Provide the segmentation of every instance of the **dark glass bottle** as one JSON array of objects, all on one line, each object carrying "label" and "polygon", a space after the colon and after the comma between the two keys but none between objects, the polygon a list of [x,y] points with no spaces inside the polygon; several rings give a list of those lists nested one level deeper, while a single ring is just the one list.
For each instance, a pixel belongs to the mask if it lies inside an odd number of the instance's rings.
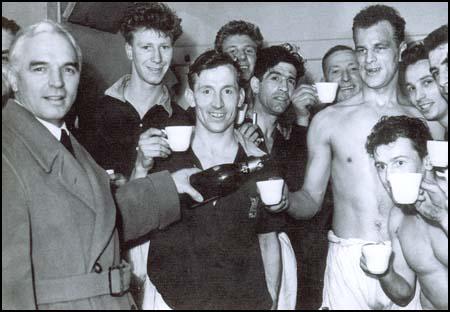
[{"label": "dark glass bottle", "polygon": [[197,191],[201,193],[204,199],[204,203],[227,195],[238,189],[247,179],[247,175],[263,168],[265,163],[268,159],[267,155],[262,157],[252,157],[247,161],[239,163],[218,165],[198,173],[194,174],[190,177],[190,183]]}]

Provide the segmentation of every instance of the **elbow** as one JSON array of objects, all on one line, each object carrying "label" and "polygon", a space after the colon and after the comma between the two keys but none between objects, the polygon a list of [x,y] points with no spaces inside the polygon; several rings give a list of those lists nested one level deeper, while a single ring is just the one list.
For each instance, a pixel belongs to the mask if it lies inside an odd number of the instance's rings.
[{"label": "elbow", "polygon": [[293,205],[291,204],[287,212],[293,218],[297,220],[308,220],[312,218],[319,212],[320,208],[320,206],[307,206],[309,207],[298,205]]}]

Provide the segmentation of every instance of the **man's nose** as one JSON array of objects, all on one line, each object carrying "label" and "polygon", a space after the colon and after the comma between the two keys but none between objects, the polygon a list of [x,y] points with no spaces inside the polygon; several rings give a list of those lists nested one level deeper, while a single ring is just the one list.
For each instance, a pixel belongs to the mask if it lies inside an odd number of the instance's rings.
[{"label": "man's nose", "polygon": [[219,94],[217,94],[214,98],[212,104],[213,107],[216,108],[222,108],[224,105],[222,98],[223,97]]},{"label": "man's nose", "polygon": [[417,102],[418,102],[424,99],[425,97],[425,92],[420,88],[416,88],[415,93],[415,98]]},{"label": "man's nose", "polygon": [[58,69],[51,69],[50,72],[49,82],[50,86],[57,88],[60,88],[64,86],[64,82],[62,74],[60,70]]},{"label": "man's nose", "polygon": [[152,56],[152,61],[156,63],[160,63],[162,59],[161,54],[159,50],[160,49],[155,49],[155,50]]},{"label": "man's nose", "polygon": [[245,60],[247,57],[244,51],[243,50],[239,50],[237,53],[237,56],[238,60]]},{"label": "man's nose", "polygon": [[365,62],[368,64],[375,62],[377,60],[376,57],[375,53],[373,51],[369,50],[368,49],[366,56]]},{"label": "man's nose", "polygon": [[350,75],[348,70],[347,69],[345,70],[344,71],[342,75],[342,80],[346,82],[348,82],[350,79]]},{"label": "man's nose", "polygon": [[279,90],[284,91],[288,91],[288,80],[286,79],[282,79],[279,84]]}]

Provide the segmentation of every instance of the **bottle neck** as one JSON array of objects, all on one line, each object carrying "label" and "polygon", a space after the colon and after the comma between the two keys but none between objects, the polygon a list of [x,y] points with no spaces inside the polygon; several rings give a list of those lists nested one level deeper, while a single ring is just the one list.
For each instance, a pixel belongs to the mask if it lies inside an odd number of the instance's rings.
[{"label": "bottle neck", "polygon": [[261,169],[264,167],[264,162],[266,161],[265,157],[251,157],[249,160],[240,164],[240,169],[241,173],[252,173]]}]

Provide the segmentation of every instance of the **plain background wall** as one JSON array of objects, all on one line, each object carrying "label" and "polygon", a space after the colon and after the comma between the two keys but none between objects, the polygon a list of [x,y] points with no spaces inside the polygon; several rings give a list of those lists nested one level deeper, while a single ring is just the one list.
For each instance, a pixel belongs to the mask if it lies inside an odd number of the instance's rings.
[{"label": "plain background wall", "polygon": [[[167,4],[182,18],[183,34],[175,45],[174,60],[174,69],[181,78],[186,72],[188,64],[184,56],[189,55],[191,61],[207,48],[212,48],[216,33],[221,26],[233,19],[242,19],[258,24],[268,45],[290,42],[301,47],[301,52],[307,59],[308,76],[313,80],[319,80],[322,76],[320,61],[327,49],[337,44],[353,45],[351,29],[353,16],[372,2],[340,3],[329,2],[269,3],[262,2],[238,3],[216,2],[212,3],[186,2],[172,2]],[[89,93],[100,94],[123,74],[129,71],[129,64],[126,58],[123,46],[124,42],[120,35],[102,32],[83,26],[70,24],[69,27],[79,42],[84,54],[85,65],[83,74],[84,84],[91,87]],[[437,27],[448,22],[448,2],[443,2],[379,2],[396,7],[407,23],[406,28],[409,39],[420,39]],[[2,15],[15,19],[23,27],[47,17],[52,17],[55,5],[49,2],[2,2]]]}]

